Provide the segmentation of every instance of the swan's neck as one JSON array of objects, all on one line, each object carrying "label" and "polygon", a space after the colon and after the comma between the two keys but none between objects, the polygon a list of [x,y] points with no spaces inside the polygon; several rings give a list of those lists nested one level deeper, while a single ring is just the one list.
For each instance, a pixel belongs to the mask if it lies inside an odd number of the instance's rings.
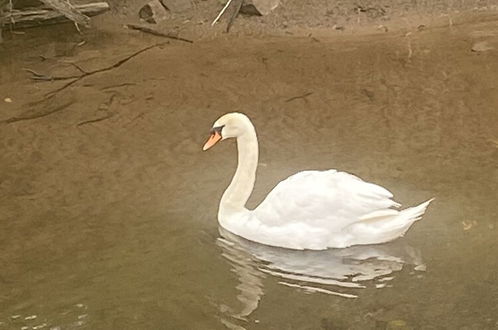
[{"label": "swan's neck", "polygon": [[224,193],[220,202],[219,212],[218,216],[220,220],[229,218],[234,213],[246,211],[245,205],[251,194],[254,186],[256,171],[258,163],[258,143],[256,134],[253,126],[251,125],[243,134],[237,138],[238,160],[238,165],[234,176],[230,184]]}]

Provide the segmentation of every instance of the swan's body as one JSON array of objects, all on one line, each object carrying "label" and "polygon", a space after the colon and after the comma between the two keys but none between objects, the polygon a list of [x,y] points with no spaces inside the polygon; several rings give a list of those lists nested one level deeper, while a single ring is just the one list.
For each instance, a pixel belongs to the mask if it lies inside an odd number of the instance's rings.
[{"label": "swan's body", "polygon": [[248,117],[239,113],[229,113],[219,118],[214,124],[211,137],[205,145],[204,151],[220,140],[232,137],[237,138],[238,156],[238,166],[233,179],[221,198],[218,215],[219,222],[222,227],[235,234],[249,240],[268,245],[286,248],[320,250],[330,248],[341,248],[353,245],[385,243],[404,235],[411,225],[422,216],[431,200],[425,202],[417,206],[399,211],[392,208],[401,206],[392,200],[392,194],[384,188],[374,184],[365,182],[353,175],[335,170],[321,171],[303,171],[291,176],[277,185],[256,209],[248,210],[245,205],[253,189],[258,161],[258,143],[255,129]]}]

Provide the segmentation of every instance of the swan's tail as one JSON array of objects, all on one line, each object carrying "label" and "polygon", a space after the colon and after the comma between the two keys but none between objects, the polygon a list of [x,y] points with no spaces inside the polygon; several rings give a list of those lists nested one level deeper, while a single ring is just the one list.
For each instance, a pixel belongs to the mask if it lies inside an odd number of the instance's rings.
[{"label": "swan's tail", "polygon": [[370,213],[362,217],[356,222],[352,224],[348,227],[348,234],[352,235],[352,241],[358,241],[352,244],[377,244],[387,242],[395,239],[404,235],[414,222],[420,219],[425,212],[428,206],[434,199],[433,198],[417,206],[412,207],[399,211],[391,209],[381,210]]}]

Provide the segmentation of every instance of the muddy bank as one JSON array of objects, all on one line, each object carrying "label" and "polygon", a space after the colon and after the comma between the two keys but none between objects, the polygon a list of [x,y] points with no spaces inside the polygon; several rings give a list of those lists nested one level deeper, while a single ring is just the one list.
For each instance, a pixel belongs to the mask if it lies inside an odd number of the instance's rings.
[{"label": "muddy bank", "polygon": [[[277,8],[270,14],[266,16],[257,16],[239,15],[232,28],[232,34],[284,34],[303,33],[303,29],[311,33],[310,29],[328,29],[337,33],[370,32],[392,30],[396,30],[430,24],[447,24],[462,13],[481,12],[492,12],[498,10],[498,1],[446,1],[442,0],[428,1],[385,0],[381,1],[347,1],[335,0],[331,1],[317,0],[306,1],[288,0],[282,0]],[[229,17],[229,11],[214,29],[210,25],[222,7],[221,2],[211,1],[198,1],[193,4],[192,9],[185,12],[167,14],[167,19],[159,24],[160,29],[177,31],[192,36],[209,38],[222,35]],[[129,1],[110,2],[113,7],[113,14],[121,19],[137,19],[137,13],[144,2],[135,0]]]},{"label": "muddy bank", "polygon": [[[365,0],[356,2],[336,0],[332,1],[316,0],[307,1],[281,0],[279,6],[267,16],[257,16],[240,14],[232,27],[231,35],[307,35],[317,30],[324,30],[333,35],[346,35],[358,33],[376,33],[405,30],[419,27],[452,25],[463,16],[487,14],[498,11],[498,0],[454,1],[437,0],[425,1],[392,0],[374,1]],[[224,37],[231,7],[216,26],[212,27],[211,23],[222,7],[222,2],[213,1],[194,1],[181,12],[164,11],[162,18],[157,24],[146,24],[152,28],[162,32],[182,35],[184,37],[197,40]],[[102,16],[93,18],[93,27],[98,30],[127,34],[123,27],[130,23],[142,23],[139,18],[140,8],[147,2],[142,0],[111,1],[110,0],[111,11]],[[30,41],[26,37],[4,31],[7,41]],[[75,29],[65,28],[64,34],[73,34],[73,38],[77,39]],[[32,30],[19,33],[38,34]],[[85,33],[92,34],[91,30]]]}]

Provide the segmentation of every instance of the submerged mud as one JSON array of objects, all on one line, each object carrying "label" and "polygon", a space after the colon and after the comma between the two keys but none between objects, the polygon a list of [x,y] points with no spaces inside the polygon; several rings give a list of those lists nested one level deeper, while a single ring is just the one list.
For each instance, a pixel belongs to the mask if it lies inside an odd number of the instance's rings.
[{"label": "submerged mud", "polygon": [[[45,42],[17,55],[0,58],[1,111],[0,116],[0,330],[26,326],[112,328],[189,328],[218,329],[223,326],[268,329],[366,328],[403,326],[410,328],[492,328],[498,326],[498,264],[496,259],[498,156],[498,31],[495,18],[488,16],[454,25],[371,35],[336,36],[321,30],[312,37],[229,37],[186,44],[173,41],[148,49],[117,67],[84,77],[64,88],[70,80],[33,82],[24,67],[48,77],[77,75],[109,67],[159,41],[151,37],[117,36],[109,32],[92,36],[84,47],[48,36]],[[433,197],[437,198],[422,221],[415,225],[393,250],[376,251],[371,260],[364,259],[365,250],[349,253],[351,274],[332,262],[348,258],[332,251],[327,259],[338,272],[320,268],[320,255],[290,255],[220,237],[216,220],[217,203],[235,168],[235,145],[225,141],[205,154],[200,150],[215,118],[228,111],[243,111],[253,119],[260,141],[261,152],[256,187],[249,206],[256,206],[277,182],[299,170],[336,168],[388,187],[405,207]],[[471,50],[477,42],[487,42],[488,49]],[[288,264],[297,260],[305,265]]]}]

